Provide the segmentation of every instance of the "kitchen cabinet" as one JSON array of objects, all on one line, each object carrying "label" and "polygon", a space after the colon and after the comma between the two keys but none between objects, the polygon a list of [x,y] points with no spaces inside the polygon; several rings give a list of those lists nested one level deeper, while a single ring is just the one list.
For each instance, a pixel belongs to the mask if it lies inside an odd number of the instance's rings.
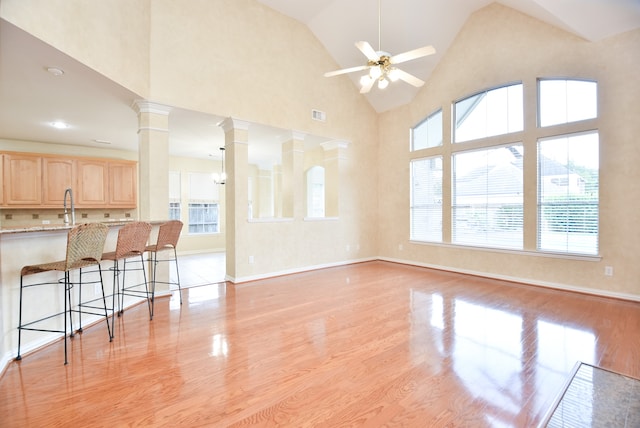
[{"label": "kitchen cabinet", "polygon": [[64,196],[66,188],[75,188],[74,184],[76,180],[76,164],[73,159],[57,157],[42,157],[42,178],[43,195],[42,205],[58,208],[62,208],[64,201]]},{"label": "kitchen cabinet", "polygon": [[75,197],[75,204],[77,208],[90,207],[106,207],[108,203],[108,164],[106,161],[90,159],[76,160],[77,178],[77,185],[74,191]]},{"label": "kitchen cabinet", "polygon": [[0,152],[0,205],[5,208],[51,208],[62,209],[64,202],[65,190],[70,187],[73,191],[75,208],[137,208],[137,161],[107,159],[11,152]]},{"label": "kitchen cabinet", "polygon": [[118,161],[120,162],[109,162],[109,187],[108,191],[109,197],[109,205],[116,207],[136,207],[137,203],[137,166],[135,162]]},{"label": "kitchen cabinet", "polygon": [[42,160],[41,156],[15,153],[11,154],[5,153],[3,157],[4,205],[8,206],[23,207],[39,207],[42,202]]}]

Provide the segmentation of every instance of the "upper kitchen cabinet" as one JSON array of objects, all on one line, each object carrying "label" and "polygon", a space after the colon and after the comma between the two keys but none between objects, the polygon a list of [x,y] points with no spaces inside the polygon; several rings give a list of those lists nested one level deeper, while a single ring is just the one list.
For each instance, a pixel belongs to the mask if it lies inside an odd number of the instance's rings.
[{"label": "upper kitchen cabinet", "polygon": [[4,206],[38,207],[42,205],[42,160],[41,156],[30,155],[26,154],[11,154],[5,153],[3,160],[4,198]]},{"label": "upper kitchen cabinet", "polygon": [[113,161],[109,163],[109,187],[108,191],[109,197],[109,206],[127,208],[135,208],[137,204],[137,166],[136,162],[117,161]]},{"label": "upper kitchen cabinet", "polygon": [[60,157],[42,157],[42,169],[43,179],[42,183],[43,191],[43,206],[50,206],[58,208],[62,207],[64,202],[64,195],[67,188],[74,189],[74,185],[76,178],[76,165],[74,160]]},{"label": "upper kitchen cabinet", "polygon": [[72,188],[76,208],[137,208],[137,161],[115,160],[100,158],[88,158],[47,154],[36,154],[12,152],[0,152],[0,205],[5,208],[53,208],[60,209],[64,204],[65,189]]},{"label": "upper kitchen cabinet", "polygon": [[93,207],[98,208],[108,206],[108,164],[106,161],[89,159],[76,160],[77,178],[77,190],[75,198],[75,203],[76,207],[80,208],[84,207],[89,208]]}]

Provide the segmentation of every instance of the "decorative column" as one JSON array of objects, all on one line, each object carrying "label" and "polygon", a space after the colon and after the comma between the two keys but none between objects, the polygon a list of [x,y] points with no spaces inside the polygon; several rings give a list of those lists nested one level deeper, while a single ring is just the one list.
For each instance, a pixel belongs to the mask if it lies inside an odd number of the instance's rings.
[{"label": "decorative column", "polygon": [[144,100],[136,100],[133,106],[138,115],[138,127],[139,153],[138,157],[139,195],[138,213],[141,220],[164,220],[168,219],[169,205],[169,138],[168,119],[171,108],[164,105]]},{"label": "decorative column", "polygon": [[225,134],[225,161],[227,177],[225,188],[226,240],[226,273],[227,279],[233,282],[238,275],[238,264],[247,260],[248,231],[247,222],[249,206],[248,189],[248,122],[227,117],[220,125]]},{"label": "decorative column", "polygon": [[339,190],[341,170],[347,158],[346,153],[349,143],[344,141],[331,141],[320,144],[324,150],[325,184],[325,217],[339,217]]},{"label": "decorative column", "polygon": [[284,142],[282,146],[282,216],[292,218],[304,218],[304,143],[305,133],[297,131],[292,131],[292,136],[291,140]]}]

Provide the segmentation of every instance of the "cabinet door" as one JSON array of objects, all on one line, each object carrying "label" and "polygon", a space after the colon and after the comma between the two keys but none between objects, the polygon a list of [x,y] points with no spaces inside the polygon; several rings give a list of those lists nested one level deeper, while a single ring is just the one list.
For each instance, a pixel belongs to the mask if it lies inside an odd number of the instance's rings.
[{"label": "cabinet door", "polygon": [[111,206],[126,207],[136,208],[137,203],[137,172],[136,163],[132,162],[110,162],[109,167],[109,202]]},{"label": "cabinet door", "polygon": [[107,162],[95,160],[77,160],[76,164],[77,174],[77,188],[76,205],[79,207],[107,207],[108,203],[107,196],[108,174],[108,166]]},{"label": "cabinet door", "polygon": [[39,206],[42,200],[42,191],[41,180],[42,176],[41,161],[41,157],[17,154],[4,154],[4,177],[5,193],[4,197],[6,205]]},{"label": "cabinet door", "polygon": [[43,182],[43,205],[59,207],[63,207],[64,201],[64,195],[67,188],[71,188],[75,191],[74,187],[75,177],[75,164],[73,160],[69,159],[49,157],[44,157],[42,160]]}]

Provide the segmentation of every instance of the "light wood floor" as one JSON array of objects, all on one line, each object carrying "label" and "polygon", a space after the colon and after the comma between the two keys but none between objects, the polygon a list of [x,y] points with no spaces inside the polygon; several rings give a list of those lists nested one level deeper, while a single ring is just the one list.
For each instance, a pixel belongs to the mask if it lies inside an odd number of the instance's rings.
[{"label": "light wood floor", "polygon": [[116,323],[116,338],[110,344],[102,322],[70,339],[70,363],[64,367],[61,341],[11,363],[0,380],[0,427],[89,426],[293,426],[533,427],[545,416],[578,360],[640,378],[640,304],[593,297],[384,262],[371,262],[258,281],[236,287],[223,283],[183,289],[184,304],[179,306],[176,296],[157,300],[154,320],[150,322],[145,304],[129,310]]}]

